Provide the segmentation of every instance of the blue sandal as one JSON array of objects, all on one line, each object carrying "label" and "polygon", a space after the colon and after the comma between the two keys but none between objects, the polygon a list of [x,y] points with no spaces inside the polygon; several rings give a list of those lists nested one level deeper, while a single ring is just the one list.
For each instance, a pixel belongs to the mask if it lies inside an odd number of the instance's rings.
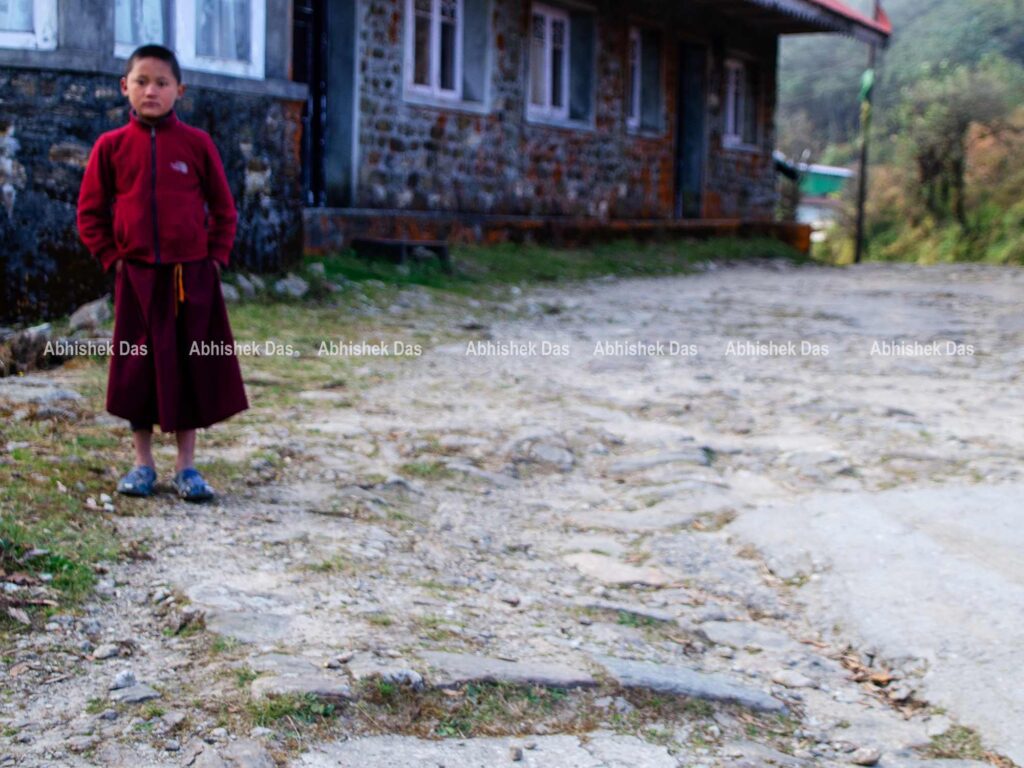
[{"label": "blue sandal", "polygon": [[185,500],[194,502],[205,501],[213,498],[214,492],[195,468],[186,468],[175,475],[173,483],[180,497]]},{"label": "blue sandal", "polygon": [[116,491],[124,495],[140,497],[147,497],[152,494],[157,477],[155,470],[151,467],[144,465],[140,465],[135,467],[119,481]]}]

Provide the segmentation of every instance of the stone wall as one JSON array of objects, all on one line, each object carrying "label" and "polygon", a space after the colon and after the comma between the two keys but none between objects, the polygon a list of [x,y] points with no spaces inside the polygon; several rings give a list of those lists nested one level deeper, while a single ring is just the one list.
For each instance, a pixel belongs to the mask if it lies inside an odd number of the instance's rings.
[{"label": "stone wall", "polygon": [[[116,75],[0,67],[0,186],[3,208],[0,212],[0,323],[57,316],[104,292],[110,282],[79,241],[75,224],[75,204],[90,148],[99,135],[127,121],[127,102],[119,92]],[[258,95],[193,88],[178,102],[177,112],[184,121],[210,132],[219,148],[239,213],[239,226],[232,262],[256,270],[274,269],[301,256],[301,103]]]},{"label": "stone wall", "polygon": [[[530,4],[525,0],[491,0],[493,47],[489,110],[414,104],[403,96],[404,0],[366,0],[359,10],[360,75],[356,207],[533,215],[561,215],[624,218],[672,217],[674,211],[675,105],[677,57],[675,30],[685,29],[690,38],[707,42],[711,61],[709,88],[718,90],[722,102],[724,50],[738,44],[754,57],[763,73],[760,152],[726,150],[721,145],[721,110],[709,113],[708,156],[704,215],[770,219],[774,205],[774,174],[772,163],[776,38],[715,18],[695,27],[693,17],[673,19],[676,10],[662,2],[630,2],[628,13],[621,3],[603,2],[597,5],[595,78],[596,112],[591,126],[557,127],[528,121],[525,116],[527,34]],[[641,136],[627,131],[624,110],[627,35],[630,19],[644,20],[643,13],[665,31],[662,43],[664,130]]]}]

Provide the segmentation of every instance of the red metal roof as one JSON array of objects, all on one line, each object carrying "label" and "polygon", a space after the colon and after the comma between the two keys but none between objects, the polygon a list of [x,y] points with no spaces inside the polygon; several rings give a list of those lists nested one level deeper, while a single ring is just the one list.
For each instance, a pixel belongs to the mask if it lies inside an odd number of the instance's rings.
[{"label": "red metal roof", "polygon": [[892,25],[886,13],[879,7],[879,15],[876,20],[851,8],[839,0],[809,0],[826,10],[841,16],[878,32],[886,36],[890,36],[892,32]]}]

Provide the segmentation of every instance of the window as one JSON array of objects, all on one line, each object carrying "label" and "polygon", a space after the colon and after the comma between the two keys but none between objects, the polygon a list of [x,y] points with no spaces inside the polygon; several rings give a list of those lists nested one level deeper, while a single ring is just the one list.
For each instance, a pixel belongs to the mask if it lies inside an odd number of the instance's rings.
[{"label": "window", "polygon": [[407,0],[408,35],[406,69],[409,89],[420,93],[442,98],[461,99],[463,91],[463,0]]},{"label": "window", "polygon": [[0,0],[0,47],[51,50],[57,47],[57,15],[56,0]]},{"label": "window", "polygon": [[115,9],[115,56],[128,57],[140,45],[151,43],[166,44],[165,27],[165,0],[116,0]]},{"label": "window", "polygon": [[538,3],[534,3],[530,18],[526,106],[526,117],[536,122],[583,124],[591,124],[594,116],[594,104],[596,23],[592,12],[569,10]]},{"label": "window", "polygon": [[627,125],[631,128],[638,129],[640,124],[640,89],[641,83],[640,60],[641,39],[639,30],[633,26],[629,32],[627,78],[627,95],[626,99],[627,111]]},{"label": "window", "polygon": [[568,91],[569,79],[569,25],[570,21],[567,12],[536,4],[532,12],[530,43],[529,111],[532,115],[567,119],[569,115]]},{"label": "window", "polygon": [[631,131],[662,131],[664,123],[662,112],[662,83],[661,50],[660,38],[656,32],[631,27],[629,31],[626,104],[627,126]]},{"label": "window", "polygon": [[754,146],[758,143],[757,130],[757,88],[750,66],[745,62],[735,59],[728,59],[725,64],[726,86],[725,111],[724,144],[736,146]]},{"label": "window", "polygon": [[181,65],[190,69],[255,78],[264,77],[265,18],[266,14],[265,0],[178,0],[174,5],[176,47]]}]

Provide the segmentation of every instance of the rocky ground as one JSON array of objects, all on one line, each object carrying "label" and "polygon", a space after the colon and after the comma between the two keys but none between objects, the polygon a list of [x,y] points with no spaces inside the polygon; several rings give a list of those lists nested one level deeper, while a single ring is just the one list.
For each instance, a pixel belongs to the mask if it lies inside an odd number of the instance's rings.
[{"label": "rocky ground", "polygon": [[[386,312],[440,339],[417,356],[369,356],[356,372],[369,386],[308,388],[227,444],[206,449],[207,460],[244,462],[248,472],[208,506],[179,503],[166,488],[143,507],[112,500],[119,535],[146,544],[146,557],[108,564],[95,595],[79,612],[55,615],[42,631],[17,634],[4,652],[0,765],[347,766],[459,765],[616,766],[1010,766],[1019,749],[1005,731],[975,722],[954,695],[929,702],[927,683],[945,662],[927,651],[894,656],[883,641],[867,646],[854,616],[826,612],[813,590],[828,577],[830,540],[856,530],[864,571],[879,572],[856,505],[799,553],[779,545],[805,540],[801,509],[827,494],[869,501],[905,489],[981,488],[1018,499],[1024,420],[1018,396],[1022,364],[1024,272],[968,266],[926,268],[872,265],[843,270],[770,263],[716,268],[689,277],[593,281],[570,288],[533,291],[465,311],[412,289]],[[872,354],[872,344],[938,341],[942,354]],[[75,388],[74,370],[37,377],[40,386]],[[755,341],[793,346],[747,354]],[[924,547],[916,572],[933,566]],[[1004,706],[1024,714],[1011,691]],[[899,614],[886,619],[899,637]]]}]

